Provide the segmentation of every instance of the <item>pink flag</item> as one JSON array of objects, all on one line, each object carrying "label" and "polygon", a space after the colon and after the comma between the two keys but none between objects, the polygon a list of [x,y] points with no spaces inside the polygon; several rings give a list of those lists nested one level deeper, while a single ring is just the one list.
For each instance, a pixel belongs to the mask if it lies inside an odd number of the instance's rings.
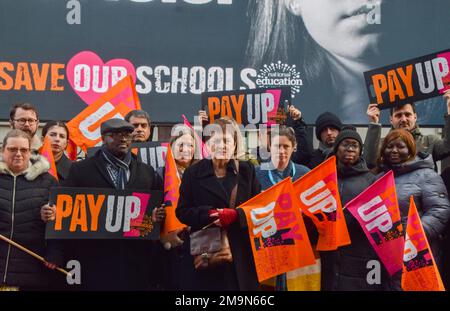
[{"label": "pink flag", "polygon": [[183,113],[182,115],[182,119],[183,117],[184,124],[193,130],[196,141],[196,145],[201,147],[201,153],[199,156],[202,158],[200,159],[207,158],[209,155],[209,153],[205,145],[202,140],[198,135],[191,124],[187,119]]},{"label": "pink flag", "polygon": [[345,206],[353,216],[357,219],[374,249],[390,275],[394,274],[403,269],[403,254],[404,244],[403,229],[397,199],[394,178],[391,170]]}]

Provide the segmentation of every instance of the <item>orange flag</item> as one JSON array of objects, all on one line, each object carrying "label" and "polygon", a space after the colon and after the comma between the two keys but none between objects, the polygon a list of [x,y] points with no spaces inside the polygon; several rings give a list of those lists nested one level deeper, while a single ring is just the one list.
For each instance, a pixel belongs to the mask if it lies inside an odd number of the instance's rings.
[{"label": "orange flag", "polygon": [[430,247],[428,242],[416,207],[412,195],[410,198],[410,206],[408,214],[408,219],[406,229],[406,236],[403,260],[403,271],[401,284],[403,291],[445,291],[445,289],[438,270]]},{"label": "orange flag", "polygon": [[166,216],[163,228],[162,227],[161,234],[162,236],[179,229],[186,227],[187,226],[180,222],[176,216],[175,211],[178,203],[179,195],[179,189],[181,182],[171,148],[170,146],[167,146],[167,151],[165,167],[164,186],[164,201],[166,212]]},{"label": "orange flag", "polygon": [[300,205],[301,209],[307,216],[311,218],[318,229],[319,233],[319,238],[316,250],[321,251],[326,251],[335,250],[340,246],[347,245],[351,243],[345,220],[338,190],[337,181],[336,159],[334,155],[293,183],[296,197],[300,199]]},{"label": "orange flag", "polygon": [[40,155],[41,155],[47,159],[50,164],[50,168],[48,172],[50,174],[58,180],[58,176],[55,162],[51,146],[50,140],[46,137],[45,136],[44,142],[40,149],[39,150]]},{"label": "orange flag", "polygon": [[70,134],[70,139],[85,152],[91,147],[98,145],[101,141],[100,124],[105,121],[112,118],[123,118],[129,111],[142,108],[141,107],[132,82],[131,76],[127,76],[111,88],[92,104],[85,109],[74,118],[67,124]]},{"label": "orange flag", "polygon": [[250,241],[251,245],[257,274],[259,283],[274,276],[294,270],[301,267],[311,265],[315,263],[315,259],[298,204],[297,200],[294,194],[291,179],[287,178],[239,206],[245,213],[247,221]]}]

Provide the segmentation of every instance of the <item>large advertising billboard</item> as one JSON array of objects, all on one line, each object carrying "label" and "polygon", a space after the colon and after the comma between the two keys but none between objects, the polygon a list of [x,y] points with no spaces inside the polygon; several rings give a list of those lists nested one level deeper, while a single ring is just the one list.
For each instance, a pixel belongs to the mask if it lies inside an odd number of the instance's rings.
[{"label": "large advertising billboard", "polygon": [[[450,49],[450,0],[254,0],[1,0],[0,5],[0,120],[9,120],[9,107],[15,102],[28,101],[38,107],[41,120],[69,120],[93,102],[110,87],[128,74],[132,76],[143,108],[149,112],[154,122],[180,123],[182,113],[191,119],[201,108],[201,93],[261,88],[291,87],[291,102],[302,111],[307,123],[313,123],[317,116],[324,111],[334,112],[346,123],[364,125],[368,123],[366,111],[369,100],[363,72]],[[441,95],[421,101],[417,105],[419,124],[432,126],[443,124],[446,107]],[[388,122],[388,113],[383,111],[382,122]]]}]

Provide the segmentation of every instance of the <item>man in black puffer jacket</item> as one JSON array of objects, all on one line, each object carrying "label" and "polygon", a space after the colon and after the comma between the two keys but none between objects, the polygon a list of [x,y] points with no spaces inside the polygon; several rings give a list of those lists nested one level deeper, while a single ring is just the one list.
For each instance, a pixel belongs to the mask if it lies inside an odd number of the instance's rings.
[{"label": "man in black puffer jacket", "polygon": [[[2,161],[0,163],[0,234],[28,248],[32,251],[48,259],[61,265],[59,254],[48,247],[45,241],[45,226],[40,217],[40,208],[48,203],[50,188],[57,185],[56,180],[47,172],[50,166],[46,160],[39,155],[30,155],[30,139],[27,134],[19,130],[12,130],[7,135],[3,143]],[[47,269],[42,262],[3,241],[0,241],[0,287],[5,286],[18,288],[20,290],[48,290],[49,280],[54,280],[49,273],[56,273]]]}]

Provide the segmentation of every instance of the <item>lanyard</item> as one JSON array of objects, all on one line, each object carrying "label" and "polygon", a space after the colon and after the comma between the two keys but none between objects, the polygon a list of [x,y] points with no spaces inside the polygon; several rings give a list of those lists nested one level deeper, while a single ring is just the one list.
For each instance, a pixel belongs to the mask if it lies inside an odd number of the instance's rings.
[{"label": "lanyard", "polygon": [[[272,174],[272,172],[270,169],[268,173],[269,174],[269,178],[273,186],[274,185],[277,183],[274,181],[274,178]],[[294,163],[292,162],[291,161],[292,173],[291,179],[292,178],[294,177],[296,173],[296,169]]]}]

